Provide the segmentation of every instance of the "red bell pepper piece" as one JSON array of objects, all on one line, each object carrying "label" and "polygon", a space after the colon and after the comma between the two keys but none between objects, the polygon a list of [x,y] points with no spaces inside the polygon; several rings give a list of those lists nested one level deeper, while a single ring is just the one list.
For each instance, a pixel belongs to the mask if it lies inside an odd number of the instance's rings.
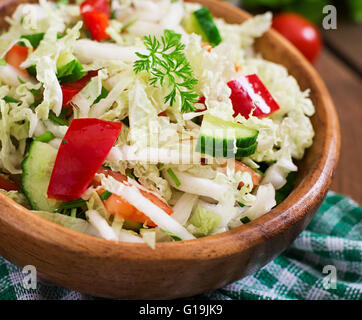
[{"label": "red bell pepper piece", "polygon": [[206,99],[203,95],[202,97],[200,97],[197,103],[205,105],[204,106],[204,108],[202,109],[197,109],[196,112],[199,112],[207,110],[206,104],[205,103]]},{"label": "red bell pepper piece", "polygon": [[0,189],[2,189],[8,191],[17,190],[18,192],[21,188],[16,184],[12,181],[2,175],[0,175]]},{"label": "red bell pepper piece", "polygon": [[106,14],[107,17],[110,17],[111,11],[110,4],[110,0],[86,0],[81,3],[80,8],[81,13],[92,11],[101,12],[105,14]]},{"label": "red bell pepper piece", "polygon": [[84,77],[74,82],[70,82],[62,85],[61,87],[63,96],[63,105],[64,107],[68,107],[70,106],[70,102],[75,95],[84,88],[90,79],[98,74],[98,71],[89,71]]},{"label": "red bell pepper piece", "polygon": [[80,7],[80,11],[82,16],[85,27],[89,32],[93,40],[100,41],[105,40],[110,38],[106,31],[109,25],[110,12],[111,12],[109,0],[87,0],[82,3]]},{"label": "red bell pepper piece", "polygon": [[29,48],[18,45],[13,45],[13,46],[7,53],[5,57],[6,62],[10,65],[12,66],[25,75],[29,75],[28,74],[26,70],[21,68],[20,65],[27,59],[28,55],[28,49]]},{"label": "red bell pepper piece", "polygon": [[267,116],[281,108],[279,106],[265,86],[256,74],[252,74],[244,77],[239,78],[235,80],[230,81],[227,83],[231,91],[230,98],[232,102],[234,111],[234,117],[239,114],[243,115],[247,120],[253,109],[254,109],[252,115],[256,117],[263,117]]},{"label": "red bell pepper piece", "polygon": [[71,201],[81,197],[93,179],[95,174],[106,158],[117,138],[122,128],[122,123],[106,121],[92,118],[86,118],[82,119],[74,119],[71,123],[63,139],[58,152],[47,191],[48,197],[63,201]]}]

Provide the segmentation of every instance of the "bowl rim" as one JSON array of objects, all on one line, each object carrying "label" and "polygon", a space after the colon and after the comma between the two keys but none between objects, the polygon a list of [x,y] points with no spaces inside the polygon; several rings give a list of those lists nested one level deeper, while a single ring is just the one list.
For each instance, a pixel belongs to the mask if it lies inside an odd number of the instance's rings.
[{"label": "bowl rim", "polygon": [[[131,260],[193,260],[197,257],[198,260],[206,260],[211,258],[221,258],[253,247],[266,241],[271,237],[279,235],[285,230],[290,228],[305,217],[310,210],[321,202],[324,197],[331,182],[331,178],[338,162],[340,145],[340,135],[338,117],[332,100],[322,80],[314,68],[302,55],[298,50],[274,30],[268,30],[267,34],[278,46],[283,47],[294,58],[302,63],[305,73],[309,75],[310,82],[308,86],[318,88],[318,98],[321,106],[325,108],[326,113],[324,132],[325,139],[322,145],[322,155],[301,182],[283,202],[264,215],[246,224],[228,231],[214,235],[186,241],[168,242],[157,243],[155,251],[145,244],[112,241],[92,236],[64,227],[39,216],[0,193],[0,204],[2,208],[7,207],[13,214],[4,218],[0,214],[0,221],[22,233],[27,237],[42,242],[46,245],[61,248],[70,252],[85,252],[89,255],[96,256],[116,256]],[[197,0],[205,5],[217,6],[230,11],[244,19],[252,17],[248,13],[227,3],[214,0]]]}]

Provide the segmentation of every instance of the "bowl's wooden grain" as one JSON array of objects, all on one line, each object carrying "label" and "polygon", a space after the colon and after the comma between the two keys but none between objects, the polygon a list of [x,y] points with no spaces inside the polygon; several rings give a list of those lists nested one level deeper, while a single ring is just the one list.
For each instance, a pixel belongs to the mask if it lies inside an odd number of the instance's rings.
[{"label": "bowl's wooden grain", "polygon": [[[299,52],[284,39],[273,31],[269,32],[256,42],[256,47],[267,59],[283,64],[298,81],[303,89],[310,88],[313,101],[316,107],[316,113],[312,119],[316,134],[313,146],[309,149],[300,165],[298,176],[299,184],[292,193],[284,202],[262,217],[246,225],[225,233],[192,241],[158,244],[155,251],[143,244],[117,243],[81,234],[54,224],[32,213],[8,198],[0,194],[0,255],[20,266],[33,264],[41,277],[56,284],[93,295],[106,297],[144,299],[176,298],[194,295],[223,286],[255,271],[285,250],[288,246],[307,225],[320,205],[330,185],[339,155],[340,137],[338,120],[331,98],[318,74]],[[227,4],[212,0],[199,0],[209,8],[214,15],[225,18],[229,23],[239,23],[248,18],[248,14]],[[11,14],[14,8],[24,0],[8,0],[0,2],[0,29],[5,27],[4,17]]]}]

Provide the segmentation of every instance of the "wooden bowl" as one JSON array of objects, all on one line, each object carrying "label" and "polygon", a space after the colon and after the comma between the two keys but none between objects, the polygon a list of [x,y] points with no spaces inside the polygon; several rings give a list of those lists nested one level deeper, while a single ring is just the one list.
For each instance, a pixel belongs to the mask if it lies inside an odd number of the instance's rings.
[{"label": "wooden bowl", "polygon": [[[109,241],[82,234],[55,224],[36,215],[4,196],[0,194],[0,255],[19,266],[32,265],[36,267],[39,276],[58,285],[96,296],[133,299],[165,299],[191,296],[221,287],[256,271],[284,251],[310,221],[323,200],[330,185],[339,155],[340,141],[339,124],[333,103],[324,84],[314,69],[298,51],[282,37],[271,30],[258,40],[255,46],[267,59],[284,65],[298,81],[302,89],[310,88],[312,99],[316,107],[316,113],[311,119],[316,132],[313,146],[308,151],[299,165],[298,185],[285,201],[263,216],[245,225],[224,233],[195,240],[169,243],[158,243],[155,251],[143,244],[135,244]],[[240,23],[251,16],[228,4],[214,0],[200,0],[199,2],[208,7],[215,16],[222,17],[229,23]],[[10,14],[22,0],[9,0],[0,2],[0,27],[5,28],[4,17]]]}]

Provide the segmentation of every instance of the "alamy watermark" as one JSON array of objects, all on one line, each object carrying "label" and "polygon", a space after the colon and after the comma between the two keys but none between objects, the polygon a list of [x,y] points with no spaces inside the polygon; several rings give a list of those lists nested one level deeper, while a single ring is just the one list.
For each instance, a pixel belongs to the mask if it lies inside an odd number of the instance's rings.
[{"label": "alamy watermark", "polygon": [[25,276],[23,279],[22,283],[24,288],[27,289],[34,289],[34,291],[37,287],[37,271],[35,266],[33,265],[27,265],[22,269],[22,273],[26,275]]},{"label": "alamy watermark", "polygon": [[328,274],[322,279],[323,288],[327,290],[330,289],[336,289],[337,287],[337,271],[335,266],[333,265],[326,265],[325,267],[324,265],[322,272],[324,274]]},{"label": "alamy watermark", "polygon": [[335,6],[333,5],[325,5],[323,9],[323,14],[325,14],[325,16],[322,23],[324,29],[327,30],[333,30],[337,29],[337,10]]}]

